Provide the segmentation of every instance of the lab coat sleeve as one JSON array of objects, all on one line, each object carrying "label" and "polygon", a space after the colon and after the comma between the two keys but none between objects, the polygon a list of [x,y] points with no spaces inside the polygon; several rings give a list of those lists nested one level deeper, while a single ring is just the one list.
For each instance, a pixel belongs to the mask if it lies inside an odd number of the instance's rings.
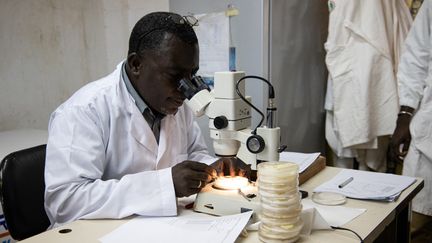
[{"label": "lab coat sleeve", "polygon": [[171,216],[177,214],[177,208],[174,188],[172,183],[171,168],[152,171],[145,171],[133,174],[128,174],[118,179],[103,179],[104,172],[107,162],[105,158],[105,150],[106,136],[102,136],[105,132],[96,114],[83,108],[70,108],[75,111],[65,113],[57,112],[52,115],[49,126],[49,137],[47,147],[45,175],[46,188],[45,193],[45,209],[53,227],[78,219],[111,218],[122,218],[134,214],[150,216]]},{"label": "lab coat sleeve", "polygon": [[189,160],[201,162],[209,165],[218,159],[212,156],[208,152],[207,146],[205,142],[200,128],[197,123],[194,119],[194,115],[189,108],[185,107],[185,114],[186,124],[188,124],[188,130],[190,131],[188,134],[188,154],[189,154],[188,158]]},{"label": "lab coat sleeve", "polygon": [[429,58],[431,47],[430,27],[431,1],[429,0],[425,0],[417,16],[405,42],[405,49],[403,52],[397,75],[398,79],[400,105],[409,106],[415,109],[417,109],[422,98],[424,89],[426,84],[426,79],[428,75]]}]

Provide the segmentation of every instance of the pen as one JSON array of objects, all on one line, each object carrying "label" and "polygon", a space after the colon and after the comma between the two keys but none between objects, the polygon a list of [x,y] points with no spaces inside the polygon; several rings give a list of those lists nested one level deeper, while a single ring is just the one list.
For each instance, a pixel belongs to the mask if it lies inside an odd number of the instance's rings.
[{"label": "pen", "polygon": [[242,192],[240,188],[238,188],[238,193],[242,196],[248,201],[250,201],[252,200],[248,198],[247,195],[246,195]]},{"label": "pen", "polygon": [[345,181],[337,186],[340,188],[343,188],[344,187],[352,181],[353,181],[353,179],[355,178],[351,177],[349,178]]}]

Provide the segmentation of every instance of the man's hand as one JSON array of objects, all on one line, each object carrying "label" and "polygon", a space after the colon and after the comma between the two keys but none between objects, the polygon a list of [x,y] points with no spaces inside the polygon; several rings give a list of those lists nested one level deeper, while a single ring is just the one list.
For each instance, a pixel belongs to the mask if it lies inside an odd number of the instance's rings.
[{"label": "man's hand", "polygon": [[[408,114],[401,114],[398,116],[396,128],[392,136],[389,147],[388,157],[390,161],[402,163],[408,151],[411,140],[411,137],[409,129],[410,122],[412,117]],[[411,107],[412,111],[409,112],[412,113],[413,109]]]},{"label": "man's hand", "polygon": [[214,168],[203,163],[192,161],[184,161],[172,167],[172,175],[175,191],[177,197],[185,197],[199,192],[206,184],[210,182],[215,178],[217,174]]},{"label": "man's hand", "polygon": [[223,157],[225,158],[221,158],[212,164],[211,165],[212,167],[216,169],[218,176],[241,176],[245,177],[250,178],[251,172],[251,165],[246,164],[241,160],[235,157]]}]

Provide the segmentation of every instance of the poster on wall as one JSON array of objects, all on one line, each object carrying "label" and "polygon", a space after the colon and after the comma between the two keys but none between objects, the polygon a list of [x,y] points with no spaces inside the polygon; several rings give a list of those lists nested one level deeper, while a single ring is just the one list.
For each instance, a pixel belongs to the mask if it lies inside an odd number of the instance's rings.
[{"label": "poster on wall", "polygon": [[199,42],[200,56],[199,54],[200,62],[199,70],[197,74],[203,77],[204,80],[210,88],[213,88],[214,82],[213,78],[214,72],[221,71],[228,71],[229,69],[229,26],[229,17],[223,12],[216,13],[210,13],[194,15],[194,16],[198,21],[198,26],[194,26],[194,29],[197,35]]}]

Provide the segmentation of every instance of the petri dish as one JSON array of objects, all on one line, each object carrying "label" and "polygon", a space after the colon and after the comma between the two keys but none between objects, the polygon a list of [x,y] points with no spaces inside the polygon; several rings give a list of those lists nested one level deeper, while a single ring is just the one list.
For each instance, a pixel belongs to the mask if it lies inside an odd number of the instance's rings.
[{"label": "petri dish", "polygon": [[312,196],[312,201],[314,201],[316,203],[323,205],[333,206],[334,205],[340,205],[345,203],[346,201],[346,197],[343,195],[338,193],[330,192],[314,192]]}]

